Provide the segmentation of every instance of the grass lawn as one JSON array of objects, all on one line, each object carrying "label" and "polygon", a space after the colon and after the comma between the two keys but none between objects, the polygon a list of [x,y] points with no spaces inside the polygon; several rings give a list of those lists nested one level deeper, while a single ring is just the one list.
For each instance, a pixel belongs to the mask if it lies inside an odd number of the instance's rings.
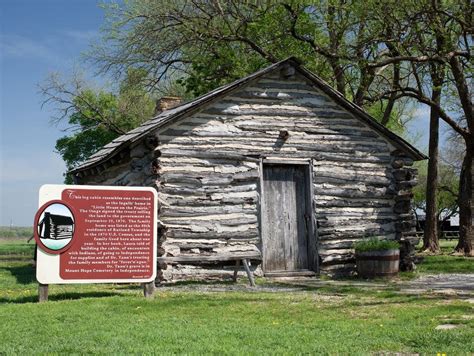
[{"label": "grass lawn", "polygon": [[[381,352],[471,354],[474,350],[474,304],[452,295],[427,294],[409,295],[397,293],[397,286],[393,285],[382,290],[332,286],[307,288],[302,290],[278,291],[283,285],[260,280],[257,289],[219,292],[205,291],[193,284],[193,288],[160,288],[153,299],[145,300],[138,285],[50,285],[50,302],[38,304],[34,271],[30,263],[33,245],[22,240],[0,239],[0,354],[90,353],[113,354],[145,353],[282,354],[306,353],[317,354],[369,354]],[[435,258],[445,258],[447,262],[457,260],[452,256],[426,256],[417,273],[437,271]],[[459,327],[449,330],[435,330],[439,324],[453,324]],[[465,261],[452,264],[455,272],[464,271]],[[1,258],[14,255],[23,256],[16,263]],[[445,264],[443,270],[452,269]]]},{"label": "grass lawn", "polygon": [[0,226],[0,237],[5,238],[13,238],[24,237],[29,238],[33,233],[33,229],[30,227],[4,226]]},{"label": "grass lawn", "polygon": [[[419,296],[397,294],[396,290],[370,291],[351,288],[326,287],[296,291],[244,291],[208,292],[165,287],[160,289],[152,300],[144,300],[140,287],[132,285],[75,285],[50,287],[50,303],[36,304],[37,290],[32,267],[24,262],[0,262],[0,354],[77,353],[153,353],[157,352],[176,353],[230,353],[234,354],[271,353],[365,354],[384,351],[460,354],[474,351],[474,334],[473,304],[453,297],[430,294]],[[438,324],[459,324],[455,330],[434,330]]]},{"label": "grass lawn", "polygon": [[22,237],[0,237],[0,262],[7,261],[28,261],[33,259],[35,245],[34,241],[27,242],[28,238]]},{"label": "grass lawn", "polygon": [[[422,260],[417,265],[417,271],[420,273],[429,273],[433,274],[444,273],[474,273],[474,258],[464,257],[465,256],[452,255],[454,248],[458,241],[452,241],[440,240],[440,246],[441,250],[440,254],[435,255],[419,254],[419,256]],[[421,248],[421,244],[417,247]]]}]

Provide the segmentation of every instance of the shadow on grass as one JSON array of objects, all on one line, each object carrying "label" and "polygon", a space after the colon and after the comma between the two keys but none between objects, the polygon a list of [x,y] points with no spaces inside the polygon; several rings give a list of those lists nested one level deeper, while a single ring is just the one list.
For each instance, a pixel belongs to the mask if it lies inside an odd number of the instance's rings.
[{"label": "shadow on grass", "polygon": [[3,270],[8,272],[17,279],[17,283],[25,285],[28,284],[36,282],[35,274],[35,270],[33,266],[29,264],[22,264],[24,265],[16,266],[0,267],[0,270]]},{"label": "shadow on grass", "polygon": [[[216,298],[216,294],[204,294],[188,293],[182,294],[178,292],[164,298],[160,298],[158,294],[154,298],[159,301],[161,308],[176,308],[180,309],[187,306],[204,306],[207,308],[231,306],[248,303],[266,303],[275,301],[275,298],[257,297],[253,294],[245,294],[227,295],[221,298]],[[87,298],[95,298],[120,297],[126,298],[132,295],[118,291],[92,291],[90,292],[66,292],[49,295],[48,302],[61,301],[69,301]],[[16,298],[0,298],[0,304],[5,304],[9,303],[14,304],[34,303],[38,302],[38,295],[29,295]],[[139,302],[145,297],[139,297],[134,294],[133,299]],[[153,304],[148,305],[153,309]]]},{"label": "shadow on grass", "polygon": [[[110,291],[92,291],[90,292],[67,292],[49,295],[48,301],[53,301],[76,300],[86,298],[99,298],[117,296],[126,296],[122,293]],[[4,304],[8,303],[17,304],[31,303],[38,302],[38,295],[31,295],[15,298],[0,298],[0,304]]]}]

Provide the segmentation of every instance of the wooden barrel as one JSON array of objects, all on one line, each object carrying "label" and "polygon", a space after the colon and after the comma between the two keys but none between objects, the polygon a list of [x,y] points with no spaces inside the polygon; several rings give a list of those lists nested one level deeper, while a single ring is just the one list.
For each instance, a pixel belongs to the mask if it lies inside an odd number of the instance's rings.
[{"label": "wooden barrel", "polygon": [[358,275],[363,278],[388,277],[396,276],[399,271],[399,249],[391,249],[391,250],[356,252],[356,259]]}]

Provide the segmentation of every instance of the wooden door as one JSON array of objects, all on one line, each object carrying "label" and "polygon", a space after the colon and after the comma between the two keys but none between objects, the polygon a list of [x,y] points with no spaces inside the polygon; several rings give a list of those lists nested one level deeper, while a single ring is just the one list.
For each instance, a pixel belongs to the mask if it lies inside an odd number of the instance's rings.
[{"label": "wooden door", "polygon": [[296,165],[272,165],[263,165],[262,241],[263,245],[263,266],[265,273],[274,272],[285,272],[307,271],[312,267],[312,258],[309,243],[311,225],[309,177],[308,167]]}]

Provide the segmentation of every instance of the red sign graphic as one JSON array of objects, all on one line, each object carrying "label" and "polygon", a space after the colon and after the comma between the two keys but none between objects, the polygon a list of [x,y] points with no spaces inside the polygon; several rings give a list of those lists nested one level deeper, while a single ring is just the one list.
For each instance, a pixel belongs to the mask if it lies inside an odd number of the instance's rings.
[{"label": "red sign graphic", "polygon": [[66,205],[73,208],[75,224],[74,229],[74,236],[71,245],[65,252],[60,254],[59,271],[60,277],[65,280],[82,280],[117,279],[130,280],[152,278],[154,269],[154,246],[153,235],[154,223],[153,218],[156,207],[153,193],[149,191],[82,189],[65,189],[62,193],[61,201]]}]

